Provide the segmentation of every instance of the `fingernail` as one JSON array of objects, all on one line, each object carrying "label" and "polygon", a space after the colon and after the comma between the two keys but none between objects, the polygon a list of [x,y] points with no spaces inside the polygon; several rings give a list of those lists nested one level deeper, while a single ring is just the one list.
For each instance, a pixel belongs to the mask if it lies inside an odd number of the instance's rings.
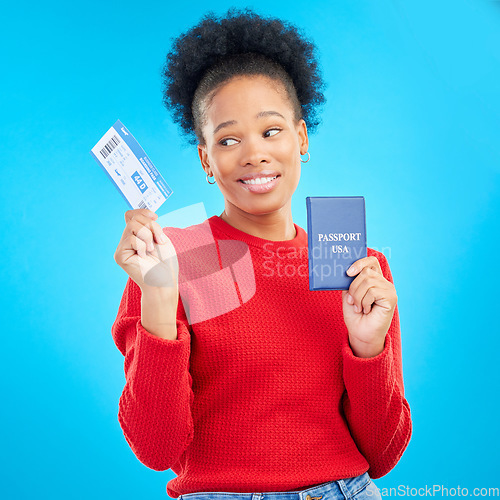
[{"label": "fingernail", "polygon": [[359,312],[359,309],[357,305],[354,305],[354,308],[355,312]]},{"label": "fingernail", "polygon": [[351,266],[351,268],[350,266],[346,272],[348,274],[350,274],[348,275],[354,274],[355,270],[355,267]]},{"label": "fingernail", "polygon": [[165,235],[163,234],[161,234],[159,240],[160,238],[160,243],[164,243],[163,244],[167,243],[168,240],[167,239]]}]

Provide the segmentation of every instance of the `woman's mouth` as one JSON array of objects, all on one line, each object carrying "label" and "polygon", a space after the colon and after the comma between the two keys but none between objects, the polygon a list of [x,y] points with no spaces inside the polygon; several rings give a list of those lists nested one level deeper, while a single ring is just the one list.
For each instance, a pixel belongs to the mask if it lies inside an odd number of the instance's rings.
[{"label": "woman's mouth", "polygon": [[277,185],[278,181],[281,176],[277,175],[278,176],[262,177],[245,181],[241,180],[238,180],[239,184],[240,182],[244,188],[251,192],[258,193],[262,193],[267,192],[273,189]]}]

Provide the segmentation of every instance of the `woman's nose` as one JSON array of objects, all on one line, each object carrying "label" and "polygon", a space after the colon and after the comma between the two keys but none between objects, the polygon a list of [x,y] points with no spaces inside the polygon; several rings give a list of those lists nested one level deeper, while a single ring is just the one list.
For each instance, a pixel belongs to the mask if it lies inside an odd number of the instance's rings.
[{"label": "woman's nose", "polygon": [[240,162],[242,166],[251,165],[256,166],[262,163],[268,163],[270,159],[266,149],[263,143],[257,139],[253,138],[249,138],[244,141],[241,149],[240,147],[241,155]]}]

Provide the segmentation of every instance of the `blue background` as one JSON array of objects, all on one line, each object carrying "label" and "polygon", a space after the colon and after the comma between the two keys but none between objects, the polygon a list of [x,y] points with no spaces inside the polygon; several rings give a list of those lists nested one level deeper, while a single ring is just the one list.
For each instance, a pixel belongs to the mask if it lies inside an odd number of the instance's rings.
[{"label": "blue background", "polygon": [[[0,150],[2,161],[2,376],[0,497],[11,499],[166,498],[165,486],[173,471],[155,472],[140,464],[128,446],[117,421],[118,400],[124,384],[123,359],[110,334],[127,276],[112,258],[125,225],[126,203],[88,152],[118,117],[132,132],[174,191],[158,215],[202,202],[209,216],[223,212],[223,199],[217,187],[207,184],[194,147],[187,145],[161,103],[161,67],[173,37],[191,27],[208,8],[205,1],[177,2],[88,1],[84,3],[49,2],[13,2],[2,7],[0,41],[2,48],[0,108]],[[301,27],[317,43],[328,88],[322,126],[310,141],[311,161],[303,166],[301,181],[293,199],[294,222],[306,227],[305,196],[362,195],[366,198],[368,245],[386,253],[394,276],[401,319],[406,396],[412,411],[414,432],[407,450],[394,470],[375,482],[380,488],[442,485],[450,488],[499,486],[498,317],[497,247],[499,197],[500,39],[500,2],[489,0],[277,1],[254,3],[220,1],[208,6],[221,15],[230,6],[252,6],[262,14],[282,17]]]}]

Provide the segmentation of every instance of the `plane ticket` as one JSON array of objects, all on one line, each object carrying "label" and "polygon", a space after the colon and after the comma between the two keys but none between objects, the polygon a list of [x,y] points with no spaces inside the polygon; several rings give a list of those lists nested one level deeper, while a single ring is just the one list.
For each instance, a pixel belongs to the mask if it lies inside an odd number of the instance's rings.
[{"label": "plane ticket", "polygon": [[131,209],[146,208],[154,212],[162,205],[173,192],[134,137],[118,119],[92,149],[91,154],[115,185]]}]

